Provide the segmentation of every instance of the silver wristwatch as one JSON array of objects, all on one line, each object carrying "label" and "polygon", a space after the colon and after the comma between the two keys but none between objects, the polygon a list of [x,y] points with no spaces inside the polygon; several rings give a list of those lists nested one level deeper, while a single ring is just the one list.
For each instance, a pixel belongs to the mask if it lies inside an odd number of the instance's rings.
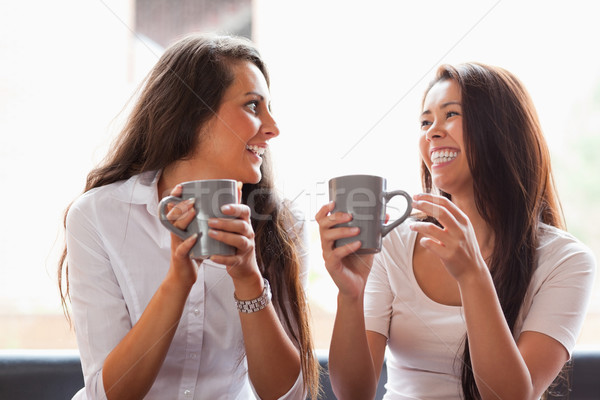
[{"label": "silver wristwatch", "polygon": [[234,293],[234,296],[235,301],[238,311],[245,313],[252,313],[264,309],[271,301],[272,295],[269,283],[267,279],[263,277],[264,281],[264,288],[262,294],[258,298],[250,300],[238,300]]}]

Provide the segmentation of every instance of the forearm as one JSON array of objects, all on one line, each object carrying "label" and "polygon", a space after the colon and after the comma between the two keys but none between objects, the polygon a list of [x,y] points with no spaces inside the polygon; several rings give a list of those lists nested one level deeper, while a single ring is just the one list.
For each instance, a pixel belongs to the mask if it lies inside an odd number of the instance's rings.
[{"label": "forearm", "polygon": [[363,298],[348,298],[338,294],[338,306],[333,331],[329,357],[329,369],[331,384],[338,398],[347,399],[367,399],[375,397],[377,382],[372,357],[370,352],[366,334],[363,305]]},{"label": "forearm", "polygon": [[159,288],[138,321],[128,333],[106,358],[103,368],[103,382],[106,393],[107,399],[140,399],[150,390],[166,356],[182,314],[189,290],[184,289],[165,280]]},{"label": "forearm", "polygon": [[300,357],[299,352],[286,334],[281,325],[272,304],[264,309],[250,314],[240,313],[240,315],[248,364],[249,376],[256,391],[263,400],[276,399],[287,393],[297,380],[300,372]]},{"label": "forearm", "polygon": [[460,284],[461,296],[466,322],[470,353],[473,371],[478,388],[483,399],[496,399],[500,398],[521,399],[530,399],[535,398],[531,377],[526,364],[521,355],[503,314],[491,276],[485,271],[467,281]]},{"label": "forearm", "polygon": [[[284,330],[275,311],[274,307],[271,302],[264,309],[250,313],[239,313],[248,365],[249,376],[256,391],[262,400],[276,399],[286,394],[296,381],[300,373],[300,354]],[[234,281],[236,297],[243,300],[255,299],[261,295],[263,286],[259,281],[252,279],[250,283],[242,283]]]}]

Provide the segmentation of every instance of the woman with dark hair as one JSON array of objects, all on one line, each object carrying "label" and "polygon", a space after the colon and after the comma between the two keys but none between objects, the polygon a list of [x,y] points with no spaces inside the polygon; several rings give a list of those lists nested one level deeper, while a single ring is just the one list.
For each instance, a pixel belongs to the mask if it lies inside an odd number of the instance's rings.
[{"label": "woman with dark hair", "polygon": [[[66,247],[59,266],[59,282],[64,308],[70,300],[86,386],[74,398],[221,399],[305,399],[308,394],[315,399],[318,388],[318,365],[314,357],[304,289],[307,279],[302,224],[287,203],[276,196],[269,164],[268,142],[280,133],[271,114],[268,73],[258,51],[245,39],[224,36],[190,35],[168,48],[149,75],[125,126],[104,162],[89,173],[84,194],[70,206],[65,217]],[[197,238],[180,239],[162,227],[157,213],[158,201],[167,194],[180,195],[182,182],[204,179],[234,179],[241,183],[241,203],[222,211],[237,218],[212,220],[209,235],[237,248],[234,256],[214,256],[198,264],[187,255]],[[168,218],[183,230],[195,215],[189,200],[171,209]],[[266,305],[252,312],[238,312],[239,301],[265,298]]]},{"label": "woman with dark hair", "polygon": [[332,384],[339,398],[373,398],[388,345],[388,379],[386,399],[538,399],[547,389],[569,359],[578,337],[589,301],[596,265],[591,251],[564,230],[564,223],[552,176],[549,153],[534,106],[522,83],[505,69],[474,63],[455,66],[443,65],[424,95],[419,143],[424,194],[414,196],[413,207],[423,214],[400,226],[383,239],[383,251],[375,256],[351,255],[361,246],[358,241],[333,250],[333,240],[357,234],[348,228],[335,228],[353,217],[343,213],[330,214],[334,204],[325,205],[317,214],[326,267],[339,289],[337,314],[331,343],[329,365]]}]

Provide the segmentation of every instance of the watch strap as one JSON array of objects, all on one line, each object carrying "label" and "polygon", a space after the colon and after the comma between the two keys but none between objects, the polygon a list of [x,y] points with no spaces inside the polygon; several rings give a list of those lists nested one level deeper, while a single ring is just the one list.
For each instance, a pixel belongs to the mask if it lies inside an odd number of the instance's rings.
[{"label": "watch strap", "polygon": [[264,281],[264,288],[262,294],[257,298],[250,300],[240,300],[234,295],[236,306],[239,312],[248,313],[252,313],[264,309],[271,301],[272,295],[269,283],[267,279],[263,277]]}]

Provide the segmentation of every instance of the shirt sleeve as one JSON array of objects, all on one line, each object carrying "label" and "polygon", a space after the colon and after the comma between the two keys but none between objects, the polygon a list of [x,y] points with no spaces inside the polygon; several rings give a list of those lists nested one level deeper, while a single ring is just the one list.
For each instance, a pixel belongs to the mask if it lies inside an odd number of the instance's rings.
[{"label": "shirt sleeve", "polygon": [[537,270],[544,275],[536,278],[538,283],[534,289],[529,311],[525,317],[521,331],[535,331],[548,335],[561,343],[571,355],[582,327],[589,304],[592,291],[596,266],[596,262],[593,255],[589,249],[579,242],[573,241],[566,244],[561,242],[549,250],[550,254],[545,260],[541,260]]},{"label": "shirt sleeve", "polygon": [[373,265],[366,284],[364,299],[364,308],[365,324],[366,330],[374,331],[383,335],[389,339],[389,334],[392,311],[393,300],[394,296],[391,289],[390,282],[386,268],[387,258],[387,253],[384,249],[374,257]]},{"label": "shirt sleeve", "polygon": [[106,398],[102,378],[102,368],[106,357],[132,327],[123,296],[107,255],[104,249],[101,236],[96,229],[98,225],[88,198],[85,202],[78,201],[73,204],[67,216],[66,232],[68,272],[70,296],[75,330],[80,353],[85,385],[85,399],[99,399]]}]

